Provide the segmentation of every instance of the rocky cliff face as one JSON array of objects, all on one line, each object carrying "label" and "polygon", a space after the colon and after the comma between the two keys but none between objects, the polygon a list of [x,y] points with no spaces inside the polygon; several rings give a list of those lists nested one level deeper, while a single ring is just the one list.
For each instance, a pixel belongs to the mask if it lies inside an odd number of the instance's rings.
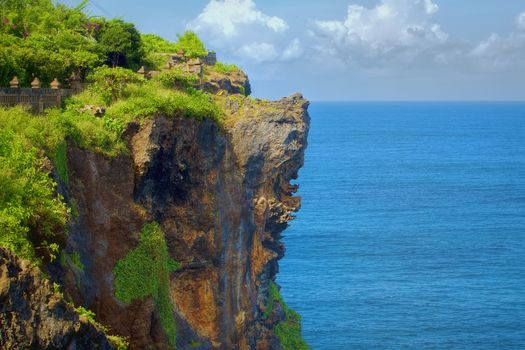
[{"label": "rocky cliff face", "polygon": [[285,254],[280,236],[300,204],[300,199],[292,195],[298,188],[291,183],[302,165],[309,125],[308,102],[297,94],[276,102],[258,102],[248,98],[219,100],[229,111],[241,117],[221,128],[211,121],[199,121],[173,116],[157,116],[143,123],[130,125],[124,134],[129,142],[129,154],[112,159],[72,146],[68,149],[68,164],[71,181],[65,195],[77,212],[67,241],[66,256],[74,257],[51,267],[52,275],[65,289],[75,302],[94,311],[98,319],[116,333],[130,338],[131,349],[168,349],[173,347],[163,329],[158,307],[150,295],[126,305],[115,297],[114,266],[139,244],[139,232],[144,223],[157,221],[164,232],[170,257],[181,264],[181,268],[170,273],[168,290],[173,304],[177,332],[176,349],[281,349],[273,328],[281,315],[263,316],[267,306],[270,281],[274,279],[278,269],[277,261]]},{"label": "rocky cliff face", "polygon": [[60,294],[53,289],[48,279],[42,278],[40,270],[32,266],[26,261],[19,259],[4,248],[0,248],[0,349],[22,349],[114,349],[107,339],[103,332],[84,319],[79,317],[71,305],[65,302]]}]

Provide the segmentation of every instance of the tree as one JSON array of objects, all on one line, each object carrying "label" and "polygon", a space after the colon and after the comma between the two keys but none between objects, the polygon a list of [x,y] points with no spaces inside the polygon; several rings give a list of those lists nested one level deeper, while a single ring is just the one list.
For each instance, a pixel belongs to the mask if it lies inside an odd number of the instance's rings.
[{"label": "tree", "polygon": [[184,34],[178,37],[178,41],[175,45],[176,48],[184,53],[185,56],[193,58],[202,57],[207,56],[208,52],[204,44],[199,38],[196,33],[187,30]]},{"label": "tree", "polygon": [[100,30],[97,39],[102,48],[107,56],[107,62],[110,66],[115,67],[119,66],[134,69],[138,67],[144,55],[140,34],[133,24],[125,22],[120,19],[113,19],[105,23]]}]

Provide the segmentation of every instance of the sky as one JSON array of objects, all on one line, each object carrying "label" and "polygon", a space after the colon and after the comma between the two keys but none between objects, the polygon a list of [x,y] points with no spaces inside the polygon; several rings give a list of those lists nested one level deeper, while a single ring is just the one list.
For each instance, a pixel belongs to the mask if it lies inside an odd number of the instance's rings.
[{"label": "sky", "polygon": [[[300,91],[311,100],[389,101],[394,100],[525,100],[525,1],[521,0],[296,0],[160,0],[92,0],[86,11],[92,16],[117,17],[134,23],[141,32],[158,34],[170,40],[176,40],[178,34],[190,29],[199,34],[208,48],[216,51],[220,61],[238,64],[249,74],[254,96],[275,99]],[[76,5],[81,0],[60,0],[69,5]]]}]

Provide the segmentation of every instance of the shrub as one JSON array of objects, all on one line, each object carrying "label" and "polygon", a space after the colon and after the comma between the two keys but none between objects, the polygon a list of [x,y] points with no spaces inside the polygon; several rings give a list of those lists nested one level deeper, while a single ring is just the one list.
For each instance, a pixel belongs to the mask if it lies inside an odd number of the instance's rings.
[{"label": "shrub", "polygon": [[164,234],[157,223],[153,222],[144,225],[141,232],[138,246],[127,254],[125,258],[118,261],[114,269],[114,278],[115,296],[123,302],[128,303],[136,299],[141,299],[147,296],[152,296],[160,316],[161,324],[168,337],[170,345],[174,347],[176,343],[176,334],[175,321],[173,313],[173,306],[169,292],[169,273],[179,268],[181,266],[170,258],[168,252]]},{"label": "shrub", "polygon": [[168,53],[173,53],[177,51],[177,47],[175,43],[172,43],[155,34],[142,34],[141,37],[145,54],[144,63],[147,66],[152,69],[160,70],[165,66],[169,58]]},{"label": "shrub", "polygon": [[128,97],[120,100],[109,107],[106,112],[106,116],[117,119],[121,119],[127,122],[161,113],[170,116],[181,116],[201,120],[209,118],[219,122],[221,117],[220,111],[217,105],[211,100],[209,96],[202,92],[188,87],[185,91],[178,91],[166,88],[163,85],[170,81],[167,78],[164,82],[157,80],[150,81],[143,85],[130,86],[128,90]]},{"label": "shrub", "polygon": [[266,318],[270,316],[273,311],[274,303],[279,303],[284,311],[285,319],[279,322],[275,327],[275,333],[279,339],[283,350],[306,350],[311,349],[301,336],[301,319],[299,314],[287,306],[282,297],[277,286],[274,282],[270,282],[269,289],[269,294],[267,303],[267,307],[263,315]]},{"label": "shrub", "polygon": [[187,31],[182,35],[178,36],[178,40],[174,48],[178,51],[182,51],[186,57],[195,58],[201,57],[205,57],[208,53],[203,43],[199,38],[196,33],[191,31]]},{"label": "shrub", "polygon": [[96,321],[96,314],[90,310],[80,306],[75,308],[75,310],[79,316],[85,319],[94,326],[98,329],[105,333],[110,343],[118,350],[127,350],[129,347],[129,341],[125,338],[121,336],[113,335],[108,334],[109,330],[106,326]]},{"label": "shrub", "polygon": [[45,85],[56,77],[63,83],[72,71],[83,72],[103,63],[104,55],[100,44],[92,38],[93,31],[89,30],[91,21],[82,11],[82,7],[70,8],[63,5],[54,5],[51,0],[28,1],[0,1],[1,8],[0,37],[0,85],[5,86],[14,75],[18,76],[22,85],[29,85],[32,73],[36,74]]},{"label": "shrub", "polygon": [[217,62],[214,66],[214,68],[217,72],[225,74],[241,70],[237,65],[233,64],[226,64],[221,62]]},{"label": "shrub", "polygon": [[37,263],[40,262],[39,256],[52,261],[58,252],[58,245],[55,240],[58,233],[63,231],[68,217],[68,210],[61,197],[54,193],[55,184],[45,170],[45,161],[34,147],[28,146],[22,136],[16,135],[12,130],[0,129],[0,193],[0,245],[11,250],[19,256]]},{"label": "shrub", "polygon": [[161,73],[156,77],[154,79],[160,82],[164,88],[173,88],[186,90],[194,86],[199,80],[197,76],[187,74],[176,68],[171,69]]},{"label": "shrub", "polygon": [[94,72],[90,75],[89,79],[92,83],[90,90],[100,95],[106,104],[110,104],[123,97],[125,89],[129,84],[142,82],[142,80],[140,76],[131,70],[119,67],[111,68],[106,66],[102,66],[94,70]]}]

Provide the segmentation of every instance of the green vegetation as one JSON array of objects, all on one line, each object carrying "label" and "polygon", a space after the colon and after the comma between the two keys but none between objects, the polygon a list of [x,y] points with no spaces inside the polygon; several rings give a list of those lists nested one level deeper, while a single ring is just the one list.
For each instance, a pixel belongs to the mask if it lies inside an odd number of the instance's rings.
[{"label": "green vegetation", "polygon": [[198,341],[192,340],[190,341],[189,341],[188,345],[192,348],[196,348],[202,346],[202,343]]},{"label": "green vegetation", "polygon": [[101,24],[90,20],[82,11],[85,2],[76,8],[69,8],[63,5],[54,5],[51,0],[33,0],[29,3],[25,0],[0,0],[0,85],[5,86],[14,75],[18,76],[22,84],[29,85],[32,73],[38,76],[43,83],[47,84],[56,77],[63,82],[74,71],[81,73],[102,63],[105,59],[103,51],[95,39],[96,33]]},{"label": "green vegetation", "polygon": [[64,141],[58,143],[55,148],[54,152],[50,156],[51,160],[52,160],[58,175],[59,179],[67,185],[69,182],[69,177],[67,161],[67,144],[64,139]]},{"label": "green vegetation", "polygon": [[178,35],[178,40],[174,47],[176,50],[176,52],[180,51],[187,57],[193,58],[204,57],[208,54],[208,52],[203,43],[199,38],[196,33],[191,31],[187,31],[182,35]]},{"label": "green vegetation", "polygon": [[29,3],[25,0],[0,0],[0,86],[7,86],[12,77],[16,75],[23,86],[29,86],[33,76],[37,76],[45,86],[56,77],[64,84],[72,73],[85,77],[97,67],[106,64],[112,67],[124,67],[136,71],[142,64],[154,69],[160,69],[167,61],[166,53],[183,52],[188,58],[205,57],[208,52],[202,42],[194,32],[186,32],[179,36],[177,43],[172,43],[156,35],[148,34],[141,35],[133,24],[117,19],[108,20],[100,17],[89,17],[83,11],[88,2],[84,0],[77,7],[71,8],[61,4],[55,4],[50,0],[33,0]]},{"label": "green vegetation", "polygon": [[110,343],[115,346],[117,350],[127,350],[129,346],[129,341],[125,338],[120,336],[112,335],[108,334],[109,330],[107,327],[97,321],[96,320],[96,314],[90,310],[85,308],[81,306],[75,307],[72,305],[79,316],[79,317],[83,318],[97,328],[105,333]]},{"label": "green vegetation", "polygon": [[55,195],[54,190],[55,185],[45,169],[45,160],[35,147],[28,143],[26,139],[2,125],[3,110],[0,110],[0,174],[3,174],[0,178],[0,246],[7,247],[21,257],[36,263],[41,262],[41,257],[47,260],[52,260],[56,257],[59,247],[56,241],[57,233],[63,232],[68,216],[68,210],[60,197]]},{"label": "green vegetation", "polygon": [[144,60],[144,65],[151,69],[159,70],[163,68],[167,63],[169,58],[168,53],[175,53],[178,49],[175,43],[172,43],[157,35],[153,34],[142,34],[141,38],[145,55]]},{"label": "green vegetation", "polygon": [[241,70],[237,65],[233,64],[229,64],[218,62],[214,65],[213,69],[219,73],[221,73],[225,74]]},{"label": "green vegetation", "polygon": [[127,350],[129,347],[129,341],[125,338],[120,336],[112,335],[107,335],[108,340],[115,346],[117,350]]},{"label": "green vegetation", "polygon": [[123,302],[128,303],[136,299],[141,299],[147,296],[152,296],[154,300],[161,319],[161,323],[168,337],[170,345],[175,346],[176,342],[176,334],[175,321],[173,313],[173,306],[169,292],[169,273],[177,269],[181,266],[169,257],[164,234],[157,223],[153,222],[144,225],[142,229],[138,246],[134,249],[130,251],[124,259],[118,261],[114,269],[114,278],[115,296]]},{"label": "green vegetation", "polygon": [[112,103],[123,97],[124,91],[129,84],[141,82],[141,77],[134,73],[133,71],[119,67],[114,68],[110,68],[106,66],[101,67],[97,68],[89,78],[92,83],[89,88],[91,96],[96,95],[102,100],[105,105],[111,104]]},{"label": "green vegetation", "polygon": [[277,324],[275,328],[275,332],[279,339],[283,350],[306,350],[311,349],[301,336],[301,318],[299,314],[287,306],[282,297],[277,286],[274,282],[270,282],[269,289],[269,293],[267,307],[263,315],[267,319],[273,311],[274,303],[279,303],[283,310],[285,315],[285,319]]},{"label": "green vegetation", "polygon": [[69,257],[74,266],[83,271],[84,269],[84,265],[81,260],[80,255],[78,252],[74,252],[70,254],[69,253]]},{"label": "green vegetation", "polygon": [[128,67],[134,69],[138,69],[143,59],[144,53],[140,34],[133,24],[125,22],[120,19],[112,19],[102,24],[96,35],[96,41],[107,58],[106,62],[113,67]]},{"label": "green vegetation", "polygon": [[[37,263],[54,259],[59,251],[58,243],[69,216],[69,211],[62,198],[56,192],[56,185],[48,175],[54,169],[61,182],[67,186],[70,181],[67,160],[68,142],[73,142],[79,147],[113,157],[127,152],[127,146],[122,134],[128,123],[160,114],[201,119],[208,118],[220,122],[222,115],[218,107],[208,95],[193,88],[199,79],[176,70],[165,72],[147,81],[127,67],[136,67],[146,55],[158,54],[162,50],[181,50],[193,58],[207,53],[205,47],[194,33],[188,32],[180,37],[178,43],[170,43],[159,37],[145,35],[147,44],[144,50],[140,35],[133,26],[120,20],[91,19],[82,13],[85,1],[75,8],[55,5],[49,0],[35,0],[29,5],[25,0],[0,0],[0,84],[7,85],[13,75],[18,75],[23,85],[29,84],[33,73],[45,83],[56,77],[64,82],[72,72],[86,76],[91,84],[81,93],[65,101],[63,108],[48,110],[44,115],[34,116],[21,107],[0,109],[0,170],[2,174],[0,181],[0,245],[9,248],[20,256]],[[84,107],[89,105],[106,108],[105,117],[96,118]],[[114,69],[100,64],[108,62]]]},{"label": "green vegetation", "polygon": [[67,300],[64,295],[59,284],[53,282],[52,289],[53,287],[53,292],[66,302],[69,306],[75,310],[79,317],[92,324],[96,328],[101,331],[105,333],[110,343],[118,350],[127,350],[129,346],[129,341],[125,338],[121,336],[113,335],[109,335],[109,329],[104,325],[100,323],[96,320],[96,314],[92,311],[81,306],[76,307],[71,300]]}]

